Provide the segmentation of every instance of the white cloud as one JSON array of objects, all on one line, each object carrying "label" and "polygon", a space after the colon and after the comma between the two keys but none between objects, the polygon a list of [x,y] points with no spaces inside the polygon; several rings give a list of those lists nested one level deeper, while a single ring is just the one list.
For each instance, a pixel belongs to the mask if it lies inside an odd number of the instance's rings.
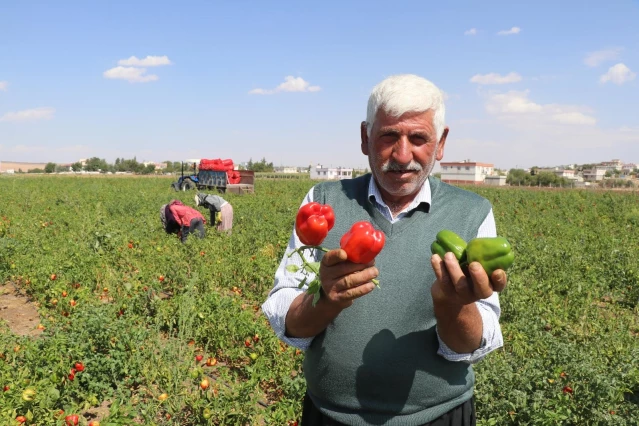
[{"label": "white cloud", "polygon": [[519,27],[512,27],[511,29],[507,30],[502,30],[497,33],[497,35],[508,35],[519,34],[521,30]]},{"label": "white cloud", "polygon": [[132,83],[139,82],[143,83],[146,82],[156,81],[160,78],[156,75],[152,74],[146,74],[146,69],[142,68],[128,67],[119,66],[110,69],[104,72],[103,75],[105,78],[112,79],[121,79],[126,80]]},{"label": "white cloud", "polygon": [[616,46],[615,48],[604,49],[599,51],[589,52],[584,59],[585,64],[591,67],[595,67],[606,61],[611,61],[617,59],[619,55],[624,49]]},{"label": "white cloud", "polygon": [[619,63],[609,68],[608,72],[600,77],[600,83],[606,83],[609,81],[615,84],[620,85],[635,79],[636,73],[632,72],[624,63]]},{"label": "white cloud", "polygon": [[586,107],[578,106],[555,104],[539,104],[533,101],[528,98],[529,90],[524,91],[509,91],[505,93],[497,93],[489,94],[486,104],[486,109],[488,113],[500,119],[509,121],[513,123],[529,122],[532,121],[540,125],[549,124],[570,125],[593,126],[597,122],[596,118],[589,114],[590,110]]},{"label": "white cloud", "polygon": [[152,67],[157,66],[168,65],[172,64],[172,63],[167,56],[147,56],[146,58],[140,59],[135,56],[131,56],[131,57],[127,59],[123,59],[118,61],[118,65],[122,66],[145,67]]},{"label": "white cloud", "polygon": [[55,109],[50,107],[42,107],[38,108],[31,109],[14,112],[10,112],[6,113],[0,118],[0,122],[10,122],[31,121],[47,119],[52,119],[55,113]]},{"label": "white cloud", "polygon": [[0,91],[6,91],[8,86],[8,82],[6,81],[0,81]]},{"label": "white cloud", "polygon": [[471,35],[473,36],[477,34],[477,30],[476,28],[472,28],[464,32],[464,35]]},{"label": "white cloud", "polygon": [[559,112],[552,115],[552,120],[561,124],[578,125],[588,125],[588,126],[596,124],[596,120],[593,116],[588,116],[580,112]]},{"label": "white cloud", "polygon": [[316,92],[322,89],[318,86],[312,86],[306,81],[300,77],[286,76],[284,82],[279,85],[274,89],[267,89],[257,88],[250,91],[249,90],[249,94],[253,94],[264,95],[274,94],[280,92]]},{"label": "white cloud", "polygon": [[497,73],[491,73],[482,75],[478,74],[472,77],[469,82],[471,82],[483,85],[505,84],[518,82],[522,80],[522,76],[515,72],[511,72],[508,74],[503,76]]}]

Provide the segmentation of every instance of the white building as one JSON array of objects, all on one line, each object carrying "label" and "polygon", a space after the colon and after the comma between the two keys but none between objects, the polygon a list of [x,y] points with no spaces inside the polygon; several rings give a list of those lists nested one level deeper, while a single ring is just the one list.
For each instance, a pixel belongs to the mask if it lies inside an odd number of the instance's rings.
[{"label": "white building", "polygon": [[601,162],[599,166],[611,171],[616,170],[622,170],[623,164],[622,160],[617,159],[613,159],[613,160],[606,162]]},{"label": "white building", "polygon": [[324,167],[319,164],[316,166],[310,168],[310,179],[327,180],[332,180],[347,179],[352,178],[353,172],[353,168],[335,167],[337,168]]},{"label": "white building", "polygon": [[569,180],[574,180],[576,179],[575,174],[575,170],[571,169],[567,169],[556,167],[554,168],[541,168],[537,169],[537,172],[549,172],[554,173],[557,177],[562,178],[571,179]]},{"label": "white building", "polygon": [[281,167],[275,167],[274,170],[275,173],[291,174],[295,174],[299,172],[298,168],[296,167],[288,167],[285,166]]},{"label": "white building", "polygon": [[491,175],[493,176],[488,175],[490,176],[485,176],[484,181],[485,185],[496,186],[505,186],[507,177],[504,175]]},{"label": "white building", "polygon": [[582,174],[583,176],[584,181],[601,181],[604,179],[607,168],[598,166],[594,168],[589,170],[583,170]]},{"label": "white building", "polygon": [[484,182],[486,176],[491,176],[494,172],[494,165],[492,164],[476,162],[472,162],[469,160],[465,160],[460,162],[440,162],[441,172],[441,179],[443,182],[455,184],[480,184]]}]

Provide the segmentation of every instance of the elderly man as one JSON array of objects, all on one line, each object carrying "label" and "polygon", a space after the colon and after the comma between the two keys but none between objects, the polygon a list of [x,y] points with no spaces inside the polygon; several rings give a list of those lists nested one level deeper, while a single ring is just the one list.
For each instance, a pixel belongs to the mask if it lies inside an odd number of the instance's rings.
[{"label": "elderly man", "polygon": [[[309,191],[301,205],[313,201],[333,206],[337,222],[322,244],[326,248],[340,247],[339,240],[355,221],[366,220],[385,233],[386,244],[375,260],[368,264],[352,264],[342,249],[333,249],[322,255],[320,270],[321,296],[316,306],[312,305],[312,296],[297,288],[302,273],[286,270],[291,263],[302,265],[298,256],[288,257],[288,253],[301,244],[294,229],[287,250],[275,275],[275,284],[262,308],[279,339],[305,351],[304,370],[307,387],[302,416],[302,425],[470,425],[475,423],[473,364],[504,344],[499,323],[500,309],[498,295],[506,286],[506,273],[499,269],[489,277],[478,262],[471,264],[466,277],[453,253],[447,253],[444,259],[430,253],[430,245],[440,230],[449,228],[467,241],[473,238],[497,236],[491,203],[477,194],[444,183],[430,175],[435,162],[442,159],[449,129],[446,125],[442,92],[429,81],[415,75],[400,75],[387,78],[376,86],[369,97],[366,121],[361,124],[361,150],[368,158],[372,173],[352,179],[317,184]],[[379,278],[381,289],[375,289],[373,278]]]}]

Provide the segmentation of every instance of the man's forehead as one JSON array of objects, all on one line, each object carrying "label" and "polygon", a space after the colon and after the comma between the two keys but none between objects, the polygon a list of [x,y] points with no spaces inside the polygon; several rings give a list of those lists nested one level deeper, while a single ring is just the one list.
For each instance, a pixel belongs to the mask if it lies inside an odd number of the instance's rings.
[{"label": "man's forehead", "polygon": [[386,127],[390,127],[403,124],[425,127],[429,129],[433,129],[433,113],[431,109],[421,112],[407,112],[400,115],[392,114],[381,109],[376,113],[375,127],[379,128]]}]

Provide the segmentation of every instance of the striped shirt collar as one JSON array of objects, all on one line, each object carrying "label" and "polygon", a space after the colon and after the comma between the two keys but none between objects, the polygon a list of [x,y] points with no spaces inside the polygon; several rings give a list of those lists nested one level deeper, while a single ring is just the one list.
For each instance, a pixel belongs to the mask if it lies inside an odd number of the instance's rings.
[{"label": "striped shirt collar", "polygon": [[392,216],[391,210],[384,201],[373,176],[371,174],[368,190],[368,198],[383,215],[392,223],[396,222],[410,212],[418,207],[422,203],[426,203],[430,210],[431,200],[431,193],[429,181],[428,179],[426,180],[412,202],[394,218]]}]

